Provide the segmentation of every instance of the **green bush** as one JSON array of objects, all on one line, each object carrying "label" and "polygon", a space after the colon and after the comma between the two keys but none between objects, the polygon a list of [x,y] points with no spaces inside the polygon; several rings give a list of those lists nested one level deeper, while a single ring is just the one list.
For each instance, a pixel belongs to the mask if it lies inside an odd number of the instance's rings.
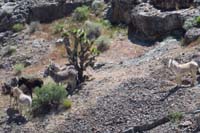
[{"label": "green bush", "polygon": [[25,67],[24,68],[24,64],[15,64],[14,66],[14,70],[16,74],[21,74],[21,73]]},{"label": "green bush", "polygon": [[200,16],[199,16],[196,18],[196,22],[199,27],[200,25]]},{"label": "green bush", "polygon": [[90,12],[90,10],[88,6],[84,6],[76,8],[72,16],[73,20],[76,21],[83,21],[87,19]]},{"label": "green bush", "polygon": [[183,113],[179,112],[173,112],[169,114],[169,117],[170,121],[175,122],[180,121],[183,117]]},{"label": "green bush", "polygon": [[98,38],[101,34],[102,25],[101,24],[89,21],[86,21],[85,24],[85,28],[87,35],[87,36],[90,40]]},{"label": "green bush", "polygon": [[18,49],[14,46],[9,46],[5,49],[5,53],[3,53],[4,58],[5,56],[9,56],[16,52],[16,49]]},{"label": "green bush", "polygon": [[111,39],[109,37],[105,36],[100,36],[95,42],[95,43],[97,46],[97,50],[101,52],[103,52],[109,49],[109,44],[111,43]]},{"label": "green bush", "polygon": [[63,101],[66,98],[67,94],[67,93],[64,86],[53,83],[48,83],[40,88],[36,88],[34,91],[34,92],[36,96],[33,100],[33,106],[32,104],[33,110],[33,115],[35,116],[37,114],[43,114],[47,113],[52,109],[57,109],[58,107]]},{"label": "green bush", "polygon": [[72,102],[70,100],[66,99],[63,101],[63,106],[67,109],[71,108],[72,104]]},{"label": "green bush", "polygon": [[24,29],[25,29],[24,25],[20,23],[16,24],[15,23],[12,27],[12,30],[15,32],[19,32],[23,30]]},{"label": "green bush", "polygon": [[99,23],[108,28],[111,28],[112,26],[112,25],[109,20],[101,19],[100,18]]},{"label": "green bush", "polygon": [[55,34],[62,33],[65,27],[64,23],[56,23],[53,28],[53,33]]}]

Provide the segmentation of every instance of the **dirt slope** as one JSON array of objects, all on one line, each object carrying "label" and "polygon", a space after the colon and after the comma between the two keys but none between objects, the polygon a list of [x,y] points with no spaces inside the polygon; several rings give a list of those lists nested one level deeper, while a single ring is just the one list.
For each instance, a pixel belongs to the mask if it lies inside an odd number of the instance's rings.
[{"label": "dirt slope", "polygon": [[[194,87],[189,87],[172,90],[175,86],[173,82],[174,78],[173,74],[165,66],[167,59],[172,57],[177,59],[182,62],[185,62],[195,58],[198,59],[198,46],[194,46],[189,48],[183,48],[179,46],[177,41],[170,39],[151,47],[143,47],[132,43],[127,40],[127,37],[122,39],[113,40],[110,50],[100,55],[97,60],[97,63],[103,64],[103,66],[94,70],[89,70],[89,72],[94,78],[94,80],[87,82],[83,89],[71,97],[73,104],[72,109],[56,114],[52,114],[48,115],[43,118],[37,118],[33,119],[24,125],[18,126],[14,124],[0,124],[0,132],[29,132],[34,133],[55,132],[78,133],[91,133],[95,132],[108,133],[112,133],[121,132],[128,128],[138,125],[141,125],[152,122],[167,115],[171,112],[187,112],[197,109],[199,105],[200,92],[197,85]],[[195,121],[196,116],[186,115],[183,121],[190,120],[194,124],[186,128],[181,129],[177,126],[181,123],[168,123],[149,131],[153,133],[166,132],[190,132],[196,128]],[[45,58],[53,58],[57,62],[64,65],[65,59],[55,53],[59,51],[50,50],[51,52],[40,57],[44,62],[29,67],[23,73],[40,73],[48,62],[45,61]],[[1,113],[2,119],[5,119],[4,109],[9,105],[8,101],[8,97],[2,96],[0,97],[1,105]],[[3,75],[5,71],[0,72]]]}]

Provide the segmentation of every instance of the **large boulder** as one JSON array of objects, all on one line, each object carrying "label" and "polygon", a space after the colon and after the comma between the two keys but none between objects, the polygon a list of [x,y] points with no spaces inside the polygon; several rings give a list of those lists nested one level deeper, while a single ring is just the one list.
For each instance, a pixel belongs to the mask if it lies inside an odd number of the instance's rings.
[{"label": "large boulder", "polygon": [[194,5],[194,0],[150,0],[150,4],[154,5],[154,7],[155,7],[162,10],[175,10],[179,9],[188,8]]},{"label": "large boulder", "polygon": [[133,8],[138,4],[141,3],[137,0],[112,0],[112,5],[110,13],[110,18],[109,18],[112,23],[124,23],[128,24],[130,21],[130,13]]},{"label": "large boulder", "polygon": [[20,23],[25,23],[36,20],[42,22],[49,22],[56,19],[66,16],[72,13],[75,8],[84,4],[85,5],[89,5],[91,4],[93,0],[83,0],[85,1],[79,0],[75,0],[72,2],[68,0],[20,0],[5,0],[4,2],[0,1],[0,32],[3,32],[10,29],[13,24]]},{"label": "large boulder", "polygon": [[31,3],[27,1],[19,1],[15,2],[9,2],[2,4],[2,6],[0,8],[0,32],[2,32],[6,30],[10,29],[11,26],[16,23],[24,23],[28,20],[29,14],[29,8],[31,7]]},{"label": "large boulder", "polygon": [[137,39],[138,40],[152,42],[156,41],[165,37],[170,34],[174,34],[174,33],[183,35],[184,31],[183,27],[184,21],[188,18],[196,16],[198,16],[200,12],[199,9],[187,9],[175,11],[163,12],[155,8],[151,5],[147,3],[143,3],[138,5],[132,10],[131,17],[131,21],[129,25],[129,36]]},{"label": "large boulder", "polygon": [[187,45],[192,42],[197,40],[200,36],[200,28],[192,28],[190,29],[186,32],[186,33],[184,37],[184,40],[183,45]]},{"label": "large boulder", "polygon": [[91,4],[93,0],[86,0],[84,1],[77,1],[72,3],[70,2],[64,2],[64,3],[61,1],[57,2],[45,3],[33,6],[31,9],[30,18],[30,20],[36,20],[42,22],[49,22],[56,19],[69,15],[78,7],[82,5],[89,5]]}]

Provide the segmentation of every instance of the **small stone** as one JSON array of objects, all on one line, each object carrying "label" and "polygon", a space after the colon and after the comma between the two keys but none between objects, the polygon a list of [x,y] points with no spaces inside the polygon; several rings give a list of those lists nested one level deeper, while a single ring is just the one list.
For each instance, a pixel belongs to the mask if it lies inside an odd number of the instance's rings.
[{"label": "small stone", "polygon": [[192,123],[191,121],[186,121],[179,124],[180,129],[182,127],[187,127],[193,124]]}]

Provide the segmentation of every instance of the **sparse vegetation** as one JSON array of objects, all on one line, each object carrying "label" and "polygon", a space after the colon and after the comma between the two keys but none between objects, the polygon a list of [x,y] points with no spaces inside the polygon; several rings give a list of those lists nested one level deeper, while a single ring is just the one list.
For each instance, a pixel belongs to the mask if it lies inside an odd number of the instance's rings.
[{"label": "sparse vegetation", "polygon": [[101,34],[102,25],[101,25],[98,23],[93,22],[89,21],[86,21],[85,24],[85,28],[87,33],[87,37],[91,40],[98,38]]},{"label": "sparse vegetation", "polygon": [[111,43],[111,39],[109,37],[105,36],[100,36],[95,42],[95,43],[97,46],[97,50],[101,52],[103,52],[109,49],[109,44]]},{"label": "sparse vegetation", "polygon": [[[67,34],[66,33],[65,40],[67,40],[65,44],[66,49],[68,57],[69,64],[73,65],[78,72],[78,76],[79,82],[84,82],[87,78],[87,76],[83,73],[86,69],[88,66],[93,67],[95,62],[95,57],[98,55],[95,48],[93,44],[89,39],[88,41],[87,35],[84,29],[76,29],[72,31],[70,35],[71,35],[71,37]],[[73,44],[69,42],[70,38],[71,38],[71,42],[73,39],[74,43]]]},{"label": "sparse vegetation", "polygon": [[62,102],[63,104],[63,100],[66,98],[67,94],[67,93],[64,86],[53,83],[49,83],[45,85],[44,85],[40,88],[36,88],[34,92],[35,92],[36,96],[33,100],[33,115],[35,116],[37,114],[45,114],[51,111],[51,109],[57,109]]},{"label": "sparse vegetation", "polygon": [[64,29],[65,26],[63,22],[58,22],[60,23],[56,23],[53,28],[53,33],[55,34],[62,33]]},{"label": "sparse vegetation", "polygon": [[4,52],[3,57],[13,55],[11,54],[15,53],[17,48],[14,46],[8,46],[6,49],[5,54]]},{"label": "sparse vegetation", "polygon": [[21,74],[21,73],[24,69],[24,67],[25,69],[24,64],[15,64],[14,67],[15,74],[17,75]]},{"label": "sparse vegetation", "polygon": [[190,18],[192,19],[187,19],[184,23],[183,28],[186,30],[188,30],[196,25],[196,20],[195,22],[194,18]]},{"label": "sparse vegetation", "polygon": [[112,25],[109,20],[102,19],[101,18],[98,22],[103,25],[103,26],[107,28],[111,28],[112,26]]},{"label": "sparse vegetation", "polygon": [[87,6],[84,6],[76,8],[72,16],[73,20],[76,21],[83,21],[87,19],[89,15],[90,11],[89,7]]},{"label": "sparse vegetation", "polygon": [[183,113],[179,112],[173,112],[169,114],[169,117],[170,121],[175,122],[180,121],[183,117]]},{"label": "sparse vegetation", "polygon": [[72,102],[70,100],[66,99],[63,101],[63,106],[67,109],[71,108],[72,104]]},{"label": "sparse vegetation", "polygon": [[196,18],[196,22],[199,27],[200,25],[200,16],[199,16]]},{"label": "sparse vegetation", "polygon": [[12,27],[12,30],[15,32],[19,32],[23,30],[24,29],[25,29],[24,25],[20,23],[16,23],[18,24],[14,24]]},{"label": "sparse vegetation", "polygon": [[37,21],[33,21],[35,22],[31,22],[29,26],[29,32],[28,30],[29,34],[31,34],[38,30],[39,28],[40,23]]}]

